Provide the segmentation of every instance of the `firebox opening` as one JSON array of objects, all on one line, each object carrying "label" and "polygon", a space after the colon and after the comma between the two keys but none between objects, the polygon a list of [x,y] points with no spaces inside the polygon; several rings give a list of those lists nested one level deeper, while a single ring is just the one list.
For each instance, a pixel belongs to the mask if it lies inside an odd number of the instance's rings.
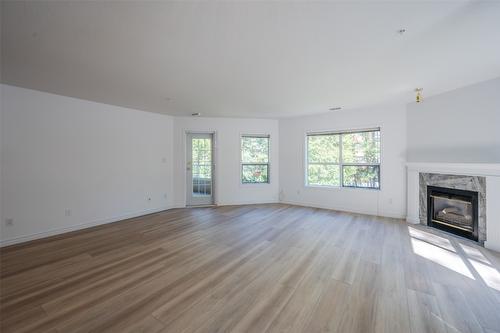
[{"label": "firebox opening", "polygon": [[433,186],[427,186],[428,208],[428,225],[464,237],[477,241],[478,237],[478,193],[471,191],[453,189]]}]

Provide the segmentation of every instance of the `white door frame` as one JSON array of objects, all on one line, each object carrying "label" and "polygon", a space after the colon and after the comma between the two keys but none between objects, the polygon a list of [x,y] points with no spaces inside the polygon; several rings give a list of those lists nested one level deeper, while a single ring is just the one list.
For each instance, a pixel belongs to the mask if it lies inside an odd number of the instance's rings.
[{"label": "white door frame", "polygon": [[[217,142],[216,131],[212,131],[184,130],[184,157],[185,197],[185,206],[188,207],[204,206],[209,205],[216,205],[216,166],[217,146]],[[211,197],[212,199],[210,203],[203,203],[199,204],[192,202],[192,177],[189,176],[187,168],[188,158],[187,154],[189,145],[191,145],[191,142],[188,142],[189,135],[196,135],[198,134],[207,135],[211,135],[212,143],[212,180]]]}]

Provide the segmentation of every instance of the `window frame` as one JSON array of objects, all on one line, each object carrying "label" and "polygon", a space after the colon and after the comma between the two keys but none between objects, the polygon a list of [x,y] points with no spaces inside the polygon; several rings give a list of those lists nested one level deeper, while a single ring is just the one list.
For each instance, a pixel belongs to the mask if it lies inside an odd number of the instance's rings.
[{"label": "window frame", "polygon": [[[374,127],[372,128],[354,129],[348,130],[326,131],[322,131],[306,132],[304,144],[305,155],[304,182],[305,187],[333,188],[336,189],[344,188],[353,189],[360,189],[380,191],[382,186],[381,174],[382,162],[382,134],[381,127]],[[343,135],[346,134],[373,132],[379,131],[380,140],[379,163],[343,163]],[[308,140],[309,136],[314,136],[317,135],[339,135],[339,163],[327,162],[317,162],[309,163],[309,149]],[[344,166],[374,166],[378,167],[378,187],[368,187],[344,185]],[[339,169],[339,185],[323,185],[309,184],[308,178],[309,178],[309,164],[316,165],[336,165]]]},{"label": "window frame", "polygon": [[[239,151],[240,155],[240,185],[254,185],[271,184],[271,138],[270,134],[241,134],[240,137],[239,147],[240,147]],[[257,162],[250,163],[248,162],[243,162],[243,158],[242,141],[245,138],[265,138],[268,140],[267,143],[268,148],[267,149],[267,163]],[[255,165],[263,165],[267,166],[267,181],[263,182],[243,182],[243,166],[253,166]]]}]

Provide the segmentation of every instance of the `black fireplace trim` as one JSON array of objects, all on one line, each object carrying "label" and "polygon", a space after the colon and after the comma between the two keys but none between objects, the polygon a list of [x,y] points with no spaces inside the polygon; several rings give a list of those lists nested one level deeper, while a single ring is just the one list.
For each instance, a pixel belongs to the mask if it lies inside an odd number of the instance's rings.
[{"label": "black fireplace trim", "polygon": [[[478,241],[478,192],[433,186],[427,185],[427,220],[428,226],[436,228],[445,231],[476,241]],[[471,232],[463,230],[442,224],[434,222],[432,217],[433,207],[433,201],[431,196],[437,193],[443,195],[456,195],[463,196],[471,198],[473,218],[473,231]]]}]

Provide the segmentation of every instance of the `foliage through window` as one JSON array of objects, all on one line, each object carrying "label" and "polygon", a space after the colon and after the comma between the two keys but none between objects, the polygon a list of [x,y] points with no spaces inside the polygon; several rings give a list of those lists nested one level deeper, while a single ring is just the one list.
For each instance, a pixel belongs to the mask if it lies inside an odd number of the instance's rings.
[{"label": "foliage through window", "polygon": [[197,195],[210,195],[212,187],[212,154],[211,139],[205,138],[192,138],[192,171],[193,193]]},{"label": "foliage through window", "polygon": [[269,136],[255,136],[245,135],[241,137],[241,179],[242,183],[269,183]]},{"label": "foliage through window", "polygon": [[339,186],[348,187],[371,188],[380,189],[380,129],[353,132],[327,133],[307,134],[307,158],[306,181],[307,185],[320,186]]}]

